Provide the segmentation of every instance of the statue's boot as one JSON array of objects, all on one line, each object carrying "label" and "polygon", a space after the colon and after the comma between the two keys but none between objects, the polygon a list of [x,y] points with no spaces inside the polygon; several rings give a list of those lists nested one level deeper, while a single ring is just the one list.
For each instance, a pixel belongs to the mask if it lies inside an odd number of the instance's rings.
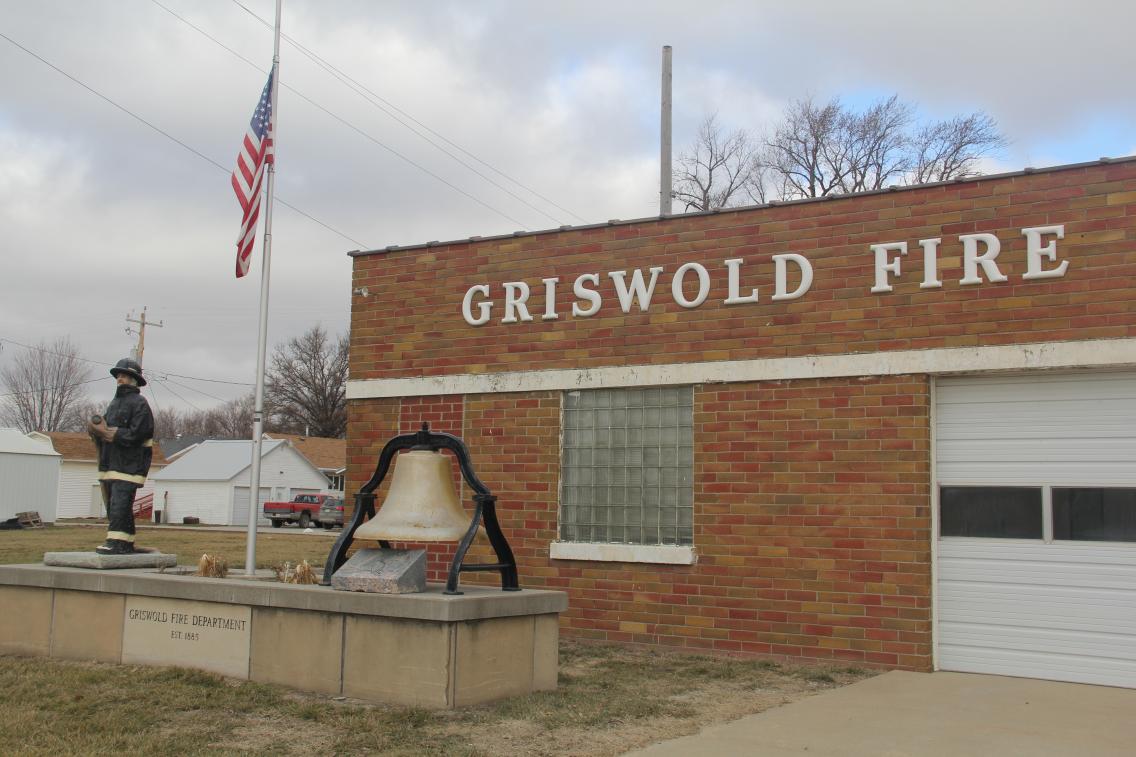
[{"label": "statue's boot", "polygon": [[136,551],[132,543],[125,540],[111,539],[107,539],[106,542],[95,549],[96,553],[104,555],[121,555],[132,554]]}]

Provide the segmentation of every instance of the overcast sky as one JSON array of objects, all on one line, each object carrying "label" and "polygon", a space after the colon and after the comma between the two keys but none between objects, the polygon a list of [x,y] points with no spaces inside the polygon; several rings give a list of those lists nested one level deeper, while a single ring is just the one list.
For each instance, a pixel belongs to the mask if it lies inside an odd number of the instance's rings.
[{"label": "overcast sky", "polygon": [[[808,94],[860,104],[896,92],[929,119],[982,110],[994,117],[1012,144],[985,167],[988,172],[1079,162],[1136,153],[1136,55],[1131,51],[1136,4],[1122,0],[951,2],[622,2],[284,0],[283,33],[369,90],[366,100],[287,42],[282,45],[276,196],[324,224],[276,204],[268,345],[299,335],[317,321],[336,333],[348,328],[351,265],[348,250],[657,215],[660,47],[673,45],[675,151],[690,141],[700,120],[715,110],[724,126],[759,130],[774,121],[788,101]],[[133,0],[0,0],[0,59],[0,365],[23,351],[18,345],[71,337],[97,377],[134,345],[124,317],[145,307],[165,327],[147,330],[145,358],[151,404],[205,408],[250,390],[254,375],[261,257],[259,242],[250,277],[233,276],[240,211],[227,177],[271,62],[272,34],[253,14],[272,22],[273,0]],[[218,168],[83,87],[92,89],[225,168]],[[397,116],[462,160],[463,166],[388,115]],[[110,398],[110,376],[89,385],[93,399]],[[14,43],[83,82],[79,85]]]}]

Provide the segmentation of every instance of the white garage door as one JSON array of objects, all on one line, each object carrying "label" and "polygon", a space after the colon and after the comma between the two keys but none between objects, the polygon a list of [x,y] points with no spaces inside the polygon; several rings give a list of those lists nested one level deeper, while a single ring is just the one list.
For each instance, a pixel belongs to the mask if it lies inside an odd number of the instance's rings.
[{"label": "white garage door", "polygon": [[936,453],[939,517],[936,647],[940,669],[1136,687],[1136,373],[1092,373],[946,379],[938,380],[936,396]]},{"label": "white garage door", "polygon": [[[236,486],[233,490],[233,519],[230,525],[247,526],[248,522],[250,494],[250,487]],[[272,499],[272,489],[268,487],[261,487],[258,511],[258,524],[269,524],[269,520],[263,517],[263,503]]]}]

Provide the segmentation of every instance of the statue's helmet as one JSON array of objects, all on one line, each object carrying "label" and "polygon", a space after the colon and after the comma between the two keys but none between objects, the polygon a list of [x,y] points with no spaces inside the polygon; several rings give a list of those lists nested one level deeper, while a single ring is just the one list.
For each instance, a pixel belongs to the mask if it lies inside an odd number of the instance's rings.
[{"label": "statue's helmet", "polygon": [[142,373],[142,367],[134,360],[130,358],[123,358],[117,362],[115,366],[110,369],[110,374],[116,378],[121,372],[133,377],[136,381],[139,387],[146,386],[147,382]]}]

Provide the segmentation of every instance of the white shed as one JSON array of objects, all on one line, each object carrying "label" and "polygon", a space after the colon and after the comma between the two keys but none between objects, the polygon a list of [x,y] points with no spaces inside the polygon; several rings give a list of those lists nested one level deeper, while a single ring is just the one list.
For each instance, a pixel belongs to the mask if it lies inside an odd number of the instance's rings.
[{"label": "white shed", "polygon": [[[246,525],[249,509],[252,441],[207,440],[193,447],[153,477],[155,491],[154,508],[163,511],[163,522],[179,523],[186,517],[198,517],[203,524]],[[298,493],[316,493],[326,490],[328,480],[286,440],[265,440],[262,444],[261,480],[259,503],[272,500],[288,500]]]},{"label": "white shed", "polygon": [[18,512],[37,511],[43,521],[53,522],[57,517],[57,499],[59,494],[61,457],[52,447],[49,441],[30,438],[17,428],[0,428],[0,520],[12,519]]}]

